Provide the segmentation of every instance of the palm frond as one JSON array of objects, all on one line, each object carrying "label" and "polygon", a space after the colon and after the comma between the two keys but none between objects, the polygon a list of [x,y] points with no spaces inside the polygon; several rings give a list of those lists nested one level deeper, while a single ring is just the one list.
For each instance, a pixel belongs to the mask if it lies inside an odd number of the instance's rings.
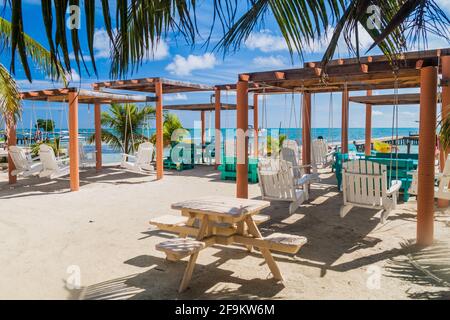
[{"label": "palm frond", "polygon": [[[406,242],[402,244],[402,248],[404,255],[392,259],[387,266],[388,276],[406,281],[426,287],[434,287],[433,290],[417,294],[413,293],[412,298],[424,298],[445,299],[450,297],[450,246],[448,241],[440,241],[427,248],[422,249],[415,247],[414,243],[410,242]],[[436,291],[437,288],[441,291]]]},{"label": "palm frond", "polygon": [[21,102],[20,93],[16,83],[14,79],[5,67],[4,65],[0,64],[0,116],[4,118],[13,116],[16,120],[20,116],[21,110]]},{"label": "palm frond", "polygon": [[[65,86],[67,83],[67,73],[60,63],[52,57],[51,52],[46,49],[38,42],[28,35],[24,33],[23,38],[26,55],[31,58],[31,60],[44,75],[54,80],[62,80]],[[11,23],[0,16],[0,42],[4,48],[11,48],[13,41],[13,28]]]}]

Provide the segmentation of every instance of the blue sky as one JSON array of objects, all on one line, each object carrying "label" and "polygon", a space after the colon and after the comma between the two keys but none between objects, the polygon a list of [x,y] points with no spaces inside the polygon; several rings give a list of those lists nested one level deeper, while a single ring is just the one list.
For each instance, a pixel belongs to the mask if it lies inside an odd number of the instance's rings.
[{"label": "blue sky", "polygon": [[[155,51],[152,59],[148,59],[133,77],[163,77],[171,79],[201,83],[212,85],[236,82],[238,73],[278,69],[301,66],[302,62],[296,57],[293,62],[272,18],[268,17],[266,23],[256,30],[238,52],[224,57],[221,52],[214,52],[212,49],[222,35],[218,30],[213,33],[211,45],[207,49],[200,39],[196,47],[187,46],[182,38],[172,34],[168,35]],[[98,77],[90,77],[83,71],[73,73],[73,85],[89,88],[89,83],[107,80],[109,76],[109,42],[103,27],[103,18],[99,11],[96,28],[95,44],[96,60],[99,72]],[[292,106],[292,97],[279,95],[267,97],[268,127],[286,127],[296,122],[289,119]],[[61,105],[33,104],[26,102],[23,123],[19,125],[27,128],[35,118],[47,118],[51,116],[59,125],[66,127],[66,113]],[[24,0],[24,15],[25,31],[47,47],[47,43],[41,17],[40,0]],[[313,127],[328,127],[330,94],[319,94],[314,98]],[[25,78],[19,67],[15,76],[23,90],[30,90],[59,87],[59,83],[53,83],[40,74],[38,70],[33,70],[34,81],[31,85]],[[212,9],[209,1],[199,1],[198,14],[198,22],[201,35],[205,37],[209,32],[212,16]],[[210,101],[210,93],[193,93],[190,94],[166,95],[165,104],[178,104]],[[400,127],[416,127],[418,118],[418,106],[401,106],[400,111]],[[374,107],[373,122],[375,127],[391,127],[392,119],[392,107]],[[360,128],[364,126],[364,109],[361,105],[350,104],[350,127]],[[320,61],[328,40],[323,39],[312,45],[305,55],[305,61]],[[89,128],[93,126],[93,114],[87,106],[81,106],[80,111],[80,127]],[[190,112],[177,112],[186,128],[194,127],[194,122],[199,120],[201,114]],[[337,93],[333,97],[334,128],[340,128],[341,95]],[[235,112],[223,112],[222,127],[235,127]],[[450,47],[447,42],[430,36],[428,48]],[[437,0],[441,6],[450,16],[450,0]],[[344,45],[341,45],[336,56],[346,58],[348,53]],[[6,65],[10,64],[9,55],[3,51],[0,61]],[[222,99],[231,103],[235,102],[235,94],[231,92]],[[363,34],[361,38],[363,46],[368,48],[371,43],[369,38]],[[300,98],[295,96],[295,107],[299,111]],[[375,93],[392,93],[392,89]],[[81,30],[82,43],[85,39],[85,33]],[[369,54],[378,54],[377,48]],[[356,92],[352,95],[362,95],[364,92]],[[4,15],[9,20],[9,11]],[[418,92],[413,89],[404,92]],[[115,5],[111,0],[111,8]]]}]

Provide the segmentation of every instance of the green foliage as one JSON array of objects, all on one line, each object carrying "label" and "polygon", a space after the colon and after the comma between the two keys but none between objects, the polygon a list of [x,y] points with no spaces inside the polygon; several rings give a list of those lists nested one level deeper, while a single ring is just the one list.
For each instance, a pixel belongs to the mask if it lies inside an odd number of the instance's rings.
[{"label": "green foliage", "polygon": [[[115,150],[130,154],[137,149],[140,144],[148,140],[148,138],[141,134],[140,130],[148,120],[155,117],[155,108],[147,106],[141,109],[140,109],[134,104],[113,104],[110,107],[108,112],[103,112],[101,122],[104,128],[101,133],[102,141],[107,144]],[[92,135],[88,140],[91,144],[95,142],[95,135]]]},{"label": "green foliage", "polygon": [[274,137],[270,136],[267,137],[267,151],[269,156],[270,156],[274,154],[279,153],[281,152],[281,148],[284,142],[287,138],[287,136],[285,135],[280,135],[277,140]]},{"label": "green foliage", "polygon": [[42,131],[50,132],[54,131],[55,127],[55,121],[51,120],[38,119],[36,124],[35,127],[37,129],[44,130]]},{"label": "green foliage", "polygon": [[[178,116],[174,114],[167,113],[164,115],[163,138],[165,147],[170,146],[172,142],[172,138],[176,138],[174,142],[179,142],[188,136],[189,132],[185,131],[185,134],[178,137],[174,137],[174,132],[180,132],[180,130],[184,130],[182,123]],[[150,140],[152,143],[156,144],[156,134],[154,134]]]},{"label": "green foliage", "polygon": [[31,147],[31,155],[32,153],[33,157],[37,157],[39,154],[39,149],[42,144],[45,144],[51,147],[54,151],[56,156],[59,157],[62,155],[62,151],[60,143],[60,138],[57,138],[52,141],[41,142],[36,144],[33,144]]},{"label": "green foliage", "polygon": [[439,124],[440,124],[439,136],[441,145],[444,150],[448,150],[450,147],[450,114],[448,114],[445,118],[441,120]]}]

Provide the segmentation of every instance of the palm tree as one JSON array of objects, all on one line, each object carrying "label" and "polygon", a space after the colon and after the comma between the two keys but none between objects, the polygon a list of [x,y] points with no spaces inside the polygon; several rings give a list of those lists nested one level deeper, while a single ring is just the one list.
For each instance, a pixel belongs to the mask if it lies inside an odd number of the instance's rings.
[{"label": "palm tree", "polygon": [[[137,149],[139,145],[149,139],[140,132],[142,127],[146,124],[146,122],[155,117],[156,110],[152,107],[146,107],[139,109],[135,104],[127,104],[123,105],[119,104],[112,104],[110,107],[108,112],[103,112],[101,122],[103,127],[108,128],[102,130],[101,135],[102,141],[106,143],[115,150],[130,154]],[[95,139],[95,135],[92,135],[89,139],[89,143],[94,143]]]},{"label": "palm tree", "polygon": [[[24,52],[25,56],[30,58],[33,63],[48,77],[54,80],[62,80],[66,85],[66,71],[56,60],[52,60],[51,53],[47,50],[39,43],[23,32],[20,36],[24,45]],[[21,102],[19,90],[17,84],[12,75],[4,65],[0,63],[0,116],[8,123],[15,122],[20,115],[21,109]],[[14,26],[8,21],[0,17],[0,52],[6,49],[14,47],[16,34],[14,32]],[[14,71],[14,62],[11,67]]]},{"label": "palm tree", "polygon": [[[333,30],[333,36],[323,59],[324,64],[332,58],[337,47],[339,38],[343,35],[350,49],[359,57],[359,31],[361,26],[367,31],[374,41],[373,46],[379,46],[385,54],[390,55],[406,50],[408,43],[426,42],[428,34],[434,34],[449,39],[448,26],[450,20],[433,0],[249,0],[245,1],[229,0],[213,0],[212,4],[214,12],[211,33],[218,28],[223,31],[223,37],[216,48],[223,51],[236,50],[250,36],[252,32],[263,24],[266,17],[272,15],[292,54],[296,51],[301,56],[306,46],[321,37],[328,31]],[[173,32],[183,35],[189,44],[194,44],[199,35],[196,18],[199,0],[140,0],[116,1],[115,14],[116,22],[113,26],[109,1],[102,0],[100,9],[95,4],[95,0],[84,0],[88,48],[95,72],[94,35],[97,11],[102,10],[105,28],[113,45],[113,62],[111,72],[114,77],[126,75],[130,71],[135,71],[146,58],[151,48],[155,48],[161,39]],[[55,61],[63,60],[66,68],[71,71],[68,43],[71,39],[78,68],[83,60],[81,44],[79,40],[79,30],[73,29],[70,37],[62,36],[66,34],[65,16],[69,5],[80,4],[79,0],[66,0],[60,1],[42,0],[42,14],[52,57]],[[3,2],[11,8],[14,26],[12,52],[19,51],[21,61],[26,72],[28,62],[24,53],[25,41],[22,35],[23,27],[22,0]],[[377,24],[373,24],[374,15],[372,9],[375,4],[380,10],[375,16]]]},{"label": "palm tree", "polygon": [[[180,132],[180,130],[186,131],[184,136],[188,136],[189,132],[186,130],[184,128],[181,121],[177,115],[169,113],[165,113],[164,115],[163,136],[164,146],[166,147],[170,146],[173,141],[175,132]],[[156,144],[156,134],[152,136],[150,141],[155,144]]]}]

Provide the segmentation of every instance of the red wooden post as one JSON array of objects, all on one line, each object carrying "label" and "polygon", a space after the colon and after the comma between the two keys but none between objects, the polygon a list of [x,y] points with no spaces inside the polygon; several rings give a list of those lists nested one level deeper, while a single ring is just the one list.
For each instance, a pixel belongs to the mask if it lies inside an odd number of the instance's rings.
[{"label": "red wooden post", "polygon": [[222,144],[221,140],[222,136],[221,131],[221,90],[216,88],[215,93],[215,145],[216,143],[215,150],[215,154],[216,162],[215,160],[216,166],[215,164],[216,170],[218,167],[221,163],[221,144]]},{"label": "red wooden post", "polygon": [[79,169],[79,140],[78,133],[79,129],[78,120],[78,92],[69,92],[68,96],[69,104],[69,146],[70,168],[70,183],[71,191],[75,192],[79,190],[80,186]]},{"label": "red wooden post", "polygon": [[[17,144],[16,125],[14,118],[14,115],[10,114],[6,115],[6,121],[7,129],[6,133],[7,137],[7,147],[14,146]],[[12,172],[16,169],[14,164],[10,155],[8,155],[8,172],[9,184],[16,184],[17,182],[17,177],[12,175]]]},{"label": "red wooden post", "polygon": [[[449,115],[450,111],[450,85],[448,81],[450,81],[450,56],[445,56],[441,58],[442,68],[442,79],[443,83],[442,90],[442,119],[446,119]],[[441,172],[443,172],[445,165],[446,160],[449,154],[449,150],[445,150],[441,147],[440,154],[440,168]],[[441,208],[445,208],[449,206],[449,201],[442,199],[438,199],[438,206]]]},{"label": "red wooden post", "polygon": [[257,159],[259,156],[259,96],[258,94],[254,94],[254,157]]},{"label": "red wooden post", "polygon": [[248,142],[246,134],[248,129],[248,81],[239,81],[237,84],[237,197],[247,199],[248,197]]},{"label": "red wooden post", "polygon": [[[372,155],[371,154],[372,142],[372,105],[368,104],[366,106],[366,115],[365,136],[365,154],[368,156]],[[372,96],[372,90],[368,90],[367,93],[368,96]]]},{"label": "red wooden post", "polygon": [[349,93],[346,87],[342,95],[342,132],[341,153],[343,154],[347,154],[348,152],[348,132],[349,110]]},{"label": "red wooden post", "polygon": [[95,134],[96,156],[96,170],[101,172],[102,168],[102,141],[101,134],[102,130],[101,119],[101,106],[98,102],[95,105]]},{"label": "red wooden post", "polygon": [[434,199],[435,165],[435,155],[437,100],[437,85],[438,73],[436,67],[426,67],[421,69],[420,116],[419,143],[418,193],[417,204],[417,244],[421,246],[427,246],[433,244],[434,234]]},{"label": "red wooden post", "polygon": [[[311,123],[312,119],[311,106],[311,93],[305,91],[303,101],[303,111],[302,109],[303,114],[302,119],[303,117],[302,142],[302,162],[305,167],[311,165]],[[310,173],[310,168],[307,168],[305,172]]]},{"label": "red wooden post", "polygon": [[162,82],[159,81],[155,83],[155,91],[157,100],[156,105],[156,157],[157,175],[157,179],[161,181],[164,177],[164,162],[163,158],[164,148],[164,144],[163,129],[164,125],[163,104],[163,87]]}]

